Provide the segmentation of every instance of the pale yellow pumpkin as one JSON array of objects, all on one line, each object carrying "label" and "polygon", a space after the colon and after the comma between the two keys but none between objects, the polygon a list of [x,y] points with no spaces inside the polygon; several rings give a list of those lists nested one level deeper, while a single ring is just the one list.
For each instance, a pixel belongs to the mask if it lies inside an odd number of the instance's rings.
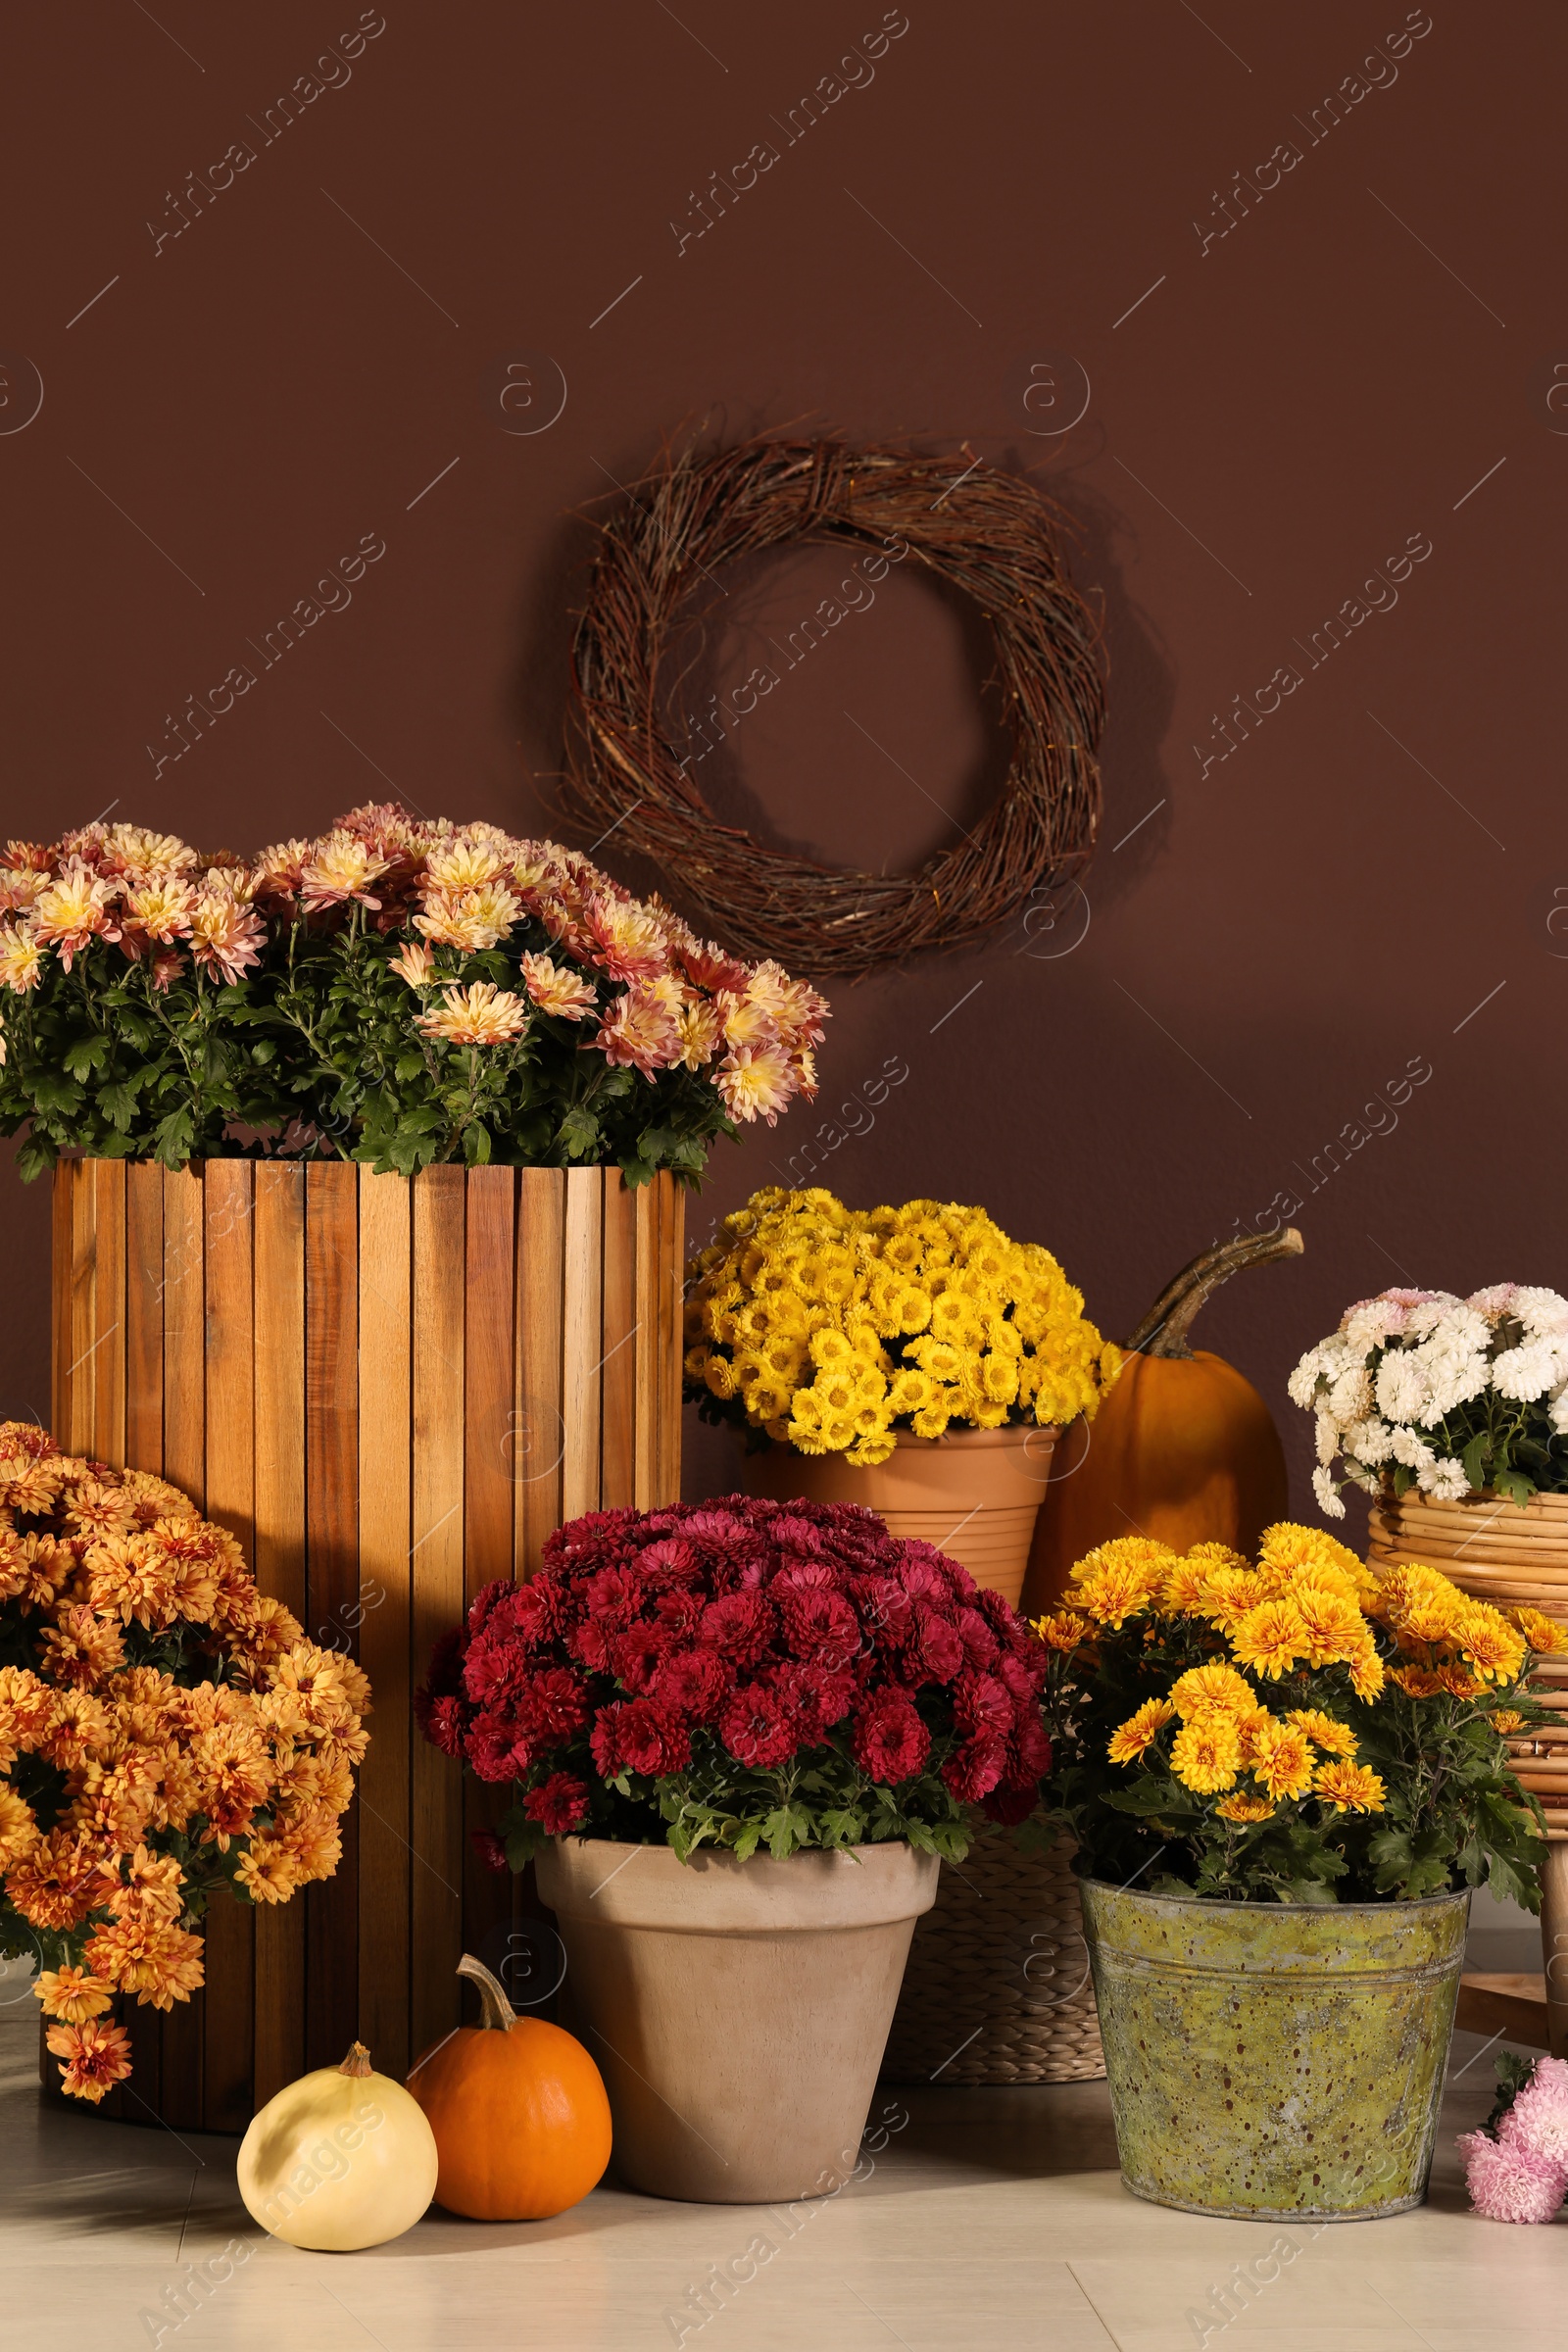
[{"label": "pale yellow pumpkin", "polygon": [[433,2198],[439,2165],[434,2133],[416,2101],[396,2082],[371,2071],[368,2052],[357,2041],[340,2068],[318,2069],[288,2085],[261,2109],[246,2131],[237,2161],[238,2189],[250,2214],[264,2229],[291,2245],[312,2250],[350,2251],[376,2245],[401,2235],[420,2218]]}]

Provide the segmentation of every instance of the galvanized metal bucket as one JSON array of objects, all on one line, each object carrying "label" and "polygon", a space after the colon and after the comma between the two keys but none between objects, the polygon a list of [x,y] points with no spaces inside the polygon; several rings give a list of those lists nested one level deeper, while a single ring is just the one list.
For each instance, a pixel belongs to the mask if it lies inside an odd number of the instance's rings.
[{"label": "galvanized metal bucket", "polygon": [[1190,2211],[1235,2218],[1354,2220],[1397,2214],[1425,2200],[1462,1961],[1469,1892],[1386,1904],[1300,1906],[1167,1898],[1084,1881],[1082,1898],[1124,2182],[1139,2197]]}]

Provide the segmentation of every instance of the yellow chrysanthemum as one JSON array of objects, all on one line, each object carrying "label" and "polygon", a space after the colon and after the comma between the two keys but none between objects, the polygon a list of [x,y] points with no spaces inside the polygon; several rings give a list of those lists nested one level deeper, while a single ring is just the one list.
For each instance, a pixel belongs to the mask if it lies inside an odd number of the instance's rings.
[{"label": "yellow chrysanthemum", "polygon": [[1111,1762],[1126,1765],[1142,1755],[1164,1726],[1176,1718],[1176,1709],[1168,1700],[1151,1699],[1140,1706],[1131,1717],[1116,1730],[1109,1740],[1106,1752]]},{"label": "yellow chrysanthemum", "polygon": [[1512,1681],[1522,1667],[1529,1652],[1525,1637],[1494,1608],[1481,1600],[1469,1599],[1455,1612],[1452,1639],[1481,1680]]},{"label": "yellow chrysanthemum", "polygon": [[1324,1531],[1283,1521],[1265,1531],[1259,1544],[1258,1571],[1267,1580],[1284,1579],[1287,1586],[1299,1576],[1315,1577],[1333,1586],[1343,1576],[1351,1595],[1364,1596],[1374,1592],[1377,1583],[1354,1553]]},{"label": "yellow chrysanthemum", "polygon": [[1495,1712],[1489,1719],[1494,1730],[1501,1736],[1510,1736],[1523,1728],[1525,1718],[1513,1709],[1503,1709]]},{"label": "yellow chrysanthemum", "polygon": [[1277,1724],[1258,1735],[1252,1740],[1250,1760],[1254,1776],[1271,1799],[1294,1798],[1303,1794],[1313,1784],[1314,1756],[1312,1747],[1303,1732],[1291,1724]]},{"label": "yellow chrysanthemum", "polygon": [[1222,1799],[1215,1809],[1217,1816],[1229,1822],[1240,1824],[1255,1824],[1273,1818],[1277,1811],[1276,1805],[1264,1797],[1239,1790]]},{"label": "yellow chrysanthemum", "polygon": [[1348,1662],[1350,1684],[1355,1696],[1366,1704],[1380,1696],[1385,1684],[1385,1668],[1369,1634],[1363,1645]]},{"label": "yellow chrysanthemum", "polygon": [[1322,1571],[1313,1571],[1310,1578],[1296,1582],[1283,1597],[1294,1608],[1304,1630],[1306,1662],[1313,1667],[1344,1661],[1359,1653],[1366,1641],[1366,1622],[1354,1598],[1335,1590],[1321,1580]]},{"label": "yellow chrysanthemum", "polygon": [[1236,1622],[1230,1632],[1231,1648],[1238,1661],[1269,1679],[1277,1679],[1309,1655],[1311,1643],[1303,1618],[1292,1598],[1282,1597],[1258,1603]]},{"label": "yellow chrysanthemum", "polygon": [[1381,1811],[1385,1808],[1387,1791],[1381,1777],[1368,1767],[1337,1760],[1318,1767],[1313,1780],[1313,1791],[1338,1811]]},{"label": "yellow chrysanthemum", "polygon": [[1260,1583],[1250,1571],[1224,1564],[1217,1567],[1205,1578],[1195,1613],[1205,1617],[1228,1635],[1239,1621],[1267,1597]]},{"label": "yellow chrysanthemum", "polygon": [[1070,1654],[1096,1636],[1096,1629],[1090,1621],[1065,1608],[1054,1613],[1033,1621],[1032,1629],[1048,1648]]},{"label": "yellow chrysanthemum", "polygon": [[1438,1695],[1445,1687],[1440,1675],[1428,1667],[1417,1665],[1399,1665],[1389,1669],[1390,1679],[1410,1696],[1419,1699]]},{"label": "yellow chrysanthemum", "polygon": [[1357,1752],[1358,1742],[1356,1736],[1348,1727],[1318,1708],[1289,1710],[1286,1720],[1298,1729],[1318,1747],[1333,1755],[1350,1759]]},{"label": "yellow chrysanthemum", "polygon": [[1240,1742],[1234,1722],[1218,1713],[1186,1724],[1173,1742],[1171,1762],[1177,1777],[1189,1788],[1202,1794],[1234,1788],[1241,1760]]},{"label": "yellow chrysanthemum", "polygon": [[1568,1625],[1557,1622],[1527,1606],[1518,1606],[1508,1613],[1533,1651],[1542,1655],[1557,1655],[1568,1653]]},{"label": "yellow chrysanthemum", "polygon": [[1239,1721],[1259,1711],[1259,1702],[1251,1687],[1233,1666],[1216,1662],[1184,1672],[1171,1689],[1170,1699],[1185,1721],[1192,1722],[1207,1719],[1217,1714]]},{"label": "yellow chrysanthemum", "polygon": [[1117,1538],[1096,1548],[1075,1564],[1071,1572],[1071,1605],[1102,1623],[1119,1627],[1127,1617],[1148,1608],[1161,1589],[1172,1555],[1168,1547],[1144,1537]]}]

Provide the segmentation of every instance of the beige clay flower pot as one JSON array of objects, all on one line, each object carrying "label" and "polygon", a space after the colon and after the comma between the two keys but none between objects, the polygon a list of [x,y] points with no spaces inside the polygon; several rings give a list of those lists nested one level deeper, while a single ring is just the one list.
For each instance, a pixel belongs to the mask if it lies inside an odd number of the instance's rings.
[{"label": "beige clay flower pot", "polygon": [[746,1860],[704,1848],[686,1865],[667,1847],[562,1838],[545,1846],[537,1861],[540,1895],[559,1917],[576,2024],[606,2078],[613,2119],[613,2166],[625,2184],[654,2195],[701,2202],[766,2203],[832,2191],[854,2169],[916,1919],[934,1901],[939,1864],[902,1842]]},{"label": "beige clay flower pot", "polygon": [[895,1452],[882,1464],[858,1468],[837,1452],[809,1456],[780,1446],[743,1457],[742,1477],[746,1492],[777,1500],[803,1498],[817,1502],[857,1502],[881,1514],[896,1538],[928,1541],[964,1566],[978,1585],[998,1591],[1015,1607],[1019,1600],[1038,1510],[1044,1497],[1058,1428],[1011,1425],[996,1429],[962,1429],[934,1441],[900,1432]]}]

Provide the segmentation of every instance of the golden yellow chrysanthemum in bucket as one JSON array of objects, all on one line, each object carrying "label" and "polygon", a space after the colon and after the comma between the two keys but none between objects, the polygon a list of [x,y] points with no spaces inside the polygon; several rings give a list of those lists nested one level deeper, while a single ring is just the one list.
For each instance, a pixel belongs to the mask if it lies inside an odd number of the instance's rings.
[{"label": "golden yellow chrysanthemum in bucket", "polygon": [[765,1189],[724,1221],[723,1238],[698,1253],[688,1266],[684,1367],[687,1396],[698,1398],[708,1416],[756,1429],[807,1455],[840,1450],[862,1467],[888,1459],[901,1430],[937,1440],[953,1426],[1063,1425],[1081,1413],[1091,1420],[1122,1358],[1083,1315],[1083,1298],[1043,1246],[1014,1243],[979,1208],[923,1200],[865,1212],[851,1210],[827,1191]]},{"label": "golden yellow chrysanthemum in bucket", "polygon": [[1055,1749],[1054,1810],[1084,1850],[1088,1877],[1161,1892],[1313,1903],[1419,1896],[1485,1881],[1534,1907],[1538,1820],[1509,1769],[1503,1738],[1541,1720],[1542,1706],[1525,1689],[1536,1655],[1568,1646],[1564,1629],[1527,1609],[1500,1610],[1464,1593],[1432,1568],[1410,1564],[1378,1576],[1323,1532],[1283,1522],[1265,1531],[1254,1564],[1220,1544],[1200,1544],[1183,1555],[1136,1534],[1102,1544],[1076,1563],[1057,1610],[1035,1627],[1049,1651],[1046,1713]]}]

